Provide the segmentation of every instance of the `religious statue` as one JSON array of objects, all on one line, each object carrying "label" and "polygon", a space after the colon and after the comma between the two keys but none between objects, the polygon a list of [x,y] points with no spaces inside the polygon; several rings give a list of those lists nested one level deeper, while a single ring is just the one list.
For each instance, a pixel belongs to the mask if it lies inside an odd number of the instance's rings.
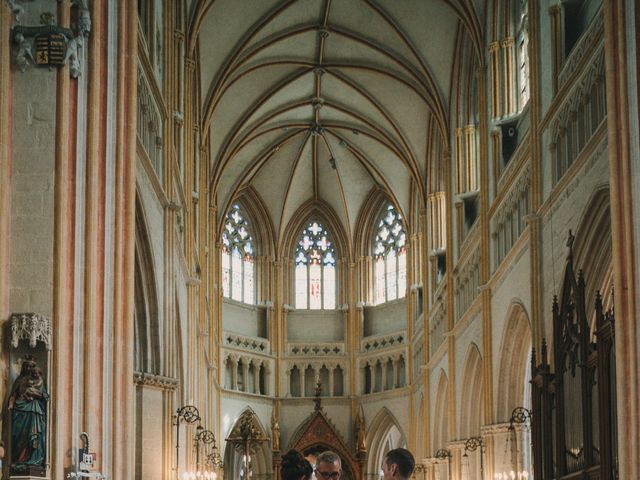
[{"label": "religious statue", "polygon": [[356,453],[362,453],[366,452],[365,435],[365,425],[364,414],[361,406],[360,406],[355,420],[354,431],[356,442]]},{"label": "religious statue", "polygon": [[272,442],[272,450],[276,452],[280,450],[280,429],[279,425],[278,418],[274,410],[271,420]]},{"label": "religious statue", "polygon": [[30,63],[35,63],[31,43],[26,39],[22,33],[17,33],[14,37],[14,42],[16,46],[15,51],[15,63],[18,68],[23,72],[24,72]]},{"label": "religious statue", "polygon": [[72,0],[72,5],[78,7],[78,20],[77,22],[78,34],[85,37],[88,37],[91,30],[91,19],[90,12],[88,4],[88,0]]},{"label": "religious statue", "polygon": [[80,60],[80,50],[82,49],[84,37],[78,36],[71,39],[67,40],[65,57],[64,58],[64,62],[68,62],[70,71],[72,78],[78,78],[82,71]]},{"label": "religious statue", "polygon": [[32,468],[44,470],[46,458],[47,403],[49,396],[40,369],[32,357],[28,354],[23,361],[20,374],[13,384],[8,403],[8,407],[11,414],[11,454],[10,463],[12,472],[18,473],[29,472]]}]

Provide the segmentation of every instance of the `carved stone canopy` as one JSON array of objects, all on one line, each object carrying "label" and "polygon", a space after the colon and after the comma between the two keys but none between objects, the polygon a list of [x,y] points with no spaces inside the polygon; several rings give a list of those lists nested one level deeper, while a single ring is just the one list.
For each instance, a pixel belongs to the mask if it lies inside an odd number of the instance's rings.
[{"label": "carved stone canopy", "polygon": [[303,453],[317,454],[326,450],[332,450],[342,458],[343,478],[354,480],[360,480],[362,477],[362,463],[366,458],[357,458],[353,451],[349,448],[336,428],[327,416],[323,409],[317,409],[299,426],[289,443],[289,447],[297,450]]},{"label": "carved stone canopy", "polygon": [[10,316],[9,320],[11,327],[11,346],[17,349],[20,340],[29,340],[29,346],[34,349],[38,341],[43,342],[48,350],[51,350],[51,342],[52,338],[51,321],[49,317],[35,313],[15,313]]}]

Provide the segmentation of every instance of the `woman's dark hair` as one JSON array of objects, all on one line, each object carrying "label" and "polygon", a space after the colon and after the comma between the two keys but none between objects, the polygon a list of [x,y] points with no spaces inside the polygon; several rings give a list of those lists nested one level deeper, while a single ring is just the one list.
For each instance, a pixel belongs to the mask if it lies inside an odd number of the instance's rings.
[{"label": "woman's dark hair", "polygon": [[313,470],[310,463],[296,450],[290,450],[282,457],[281,470],[281,476],[282,480],[298,480],[302,477],[306,480],[310,478]]}]

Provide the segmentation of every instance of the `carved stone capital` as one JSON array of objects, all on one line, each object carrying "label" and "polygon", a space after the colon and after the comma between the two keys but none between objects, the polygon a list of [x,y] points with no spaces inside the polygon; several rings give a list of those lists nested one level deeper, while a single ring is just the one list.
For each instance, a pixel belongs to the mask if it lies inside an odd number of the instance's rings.
[{"label": "carved stone capital", "polygon": [[488,49],[490,53],[496,52],[500,47],[500,42],[498,41],[496,41],[489,44]]}]

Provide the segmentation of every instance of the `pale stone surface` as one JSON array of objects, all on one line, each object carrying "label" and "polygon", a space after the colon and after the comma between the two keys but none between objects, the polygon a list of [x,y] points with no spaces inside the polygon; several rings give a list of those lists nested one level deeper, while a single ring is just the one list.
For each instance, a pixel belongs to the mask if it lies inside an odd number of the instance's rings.
[{"label": "pale stone surface", "polygon": [[379,306],[365,308],[364,317],[364,336],[384,334],[406,329],[406,304],[404,299],[383,304]]},{"label": "pale stone surface", "polygon": [[264,310],[253,306],[243,304],[225,299],[222,303],[222,308],[223,330],[255,337],[265,337],[267,329]]},{"label": "pale stone surface", "polygon": [[287,337],[289,341],[315,341],[324,342],[340,341],[344,339],[344,314],[339,311],[326,311],[299,310],[289,313],[287,321],[288,333]]},{"label": "pale stone surface", "polygon": [[164,452],[163,445],[166,440],[164,437],[165,433],[164,425],[157,420],[163,417],[164,412],[163,391],[155,388],[140,386],[136,390],[136,410],[138,414],[136,421],[138,425],[138,437],[136,443],[136,469],[141,478],[162,478],[162,458],[157,455]]},{"label": "pale stone surface", "polygon": [[17,294],[10,296],[10,311],[36,311],[46,315],[52,314],[53,223],[53,152],[55,124],[55,73],[47,70],[31,69],[24,73],[15,73],[24,81],[14,82],[14,103],[20,106],[14,109],[13,144],[12,210],[10,276],[11,290]]}]

